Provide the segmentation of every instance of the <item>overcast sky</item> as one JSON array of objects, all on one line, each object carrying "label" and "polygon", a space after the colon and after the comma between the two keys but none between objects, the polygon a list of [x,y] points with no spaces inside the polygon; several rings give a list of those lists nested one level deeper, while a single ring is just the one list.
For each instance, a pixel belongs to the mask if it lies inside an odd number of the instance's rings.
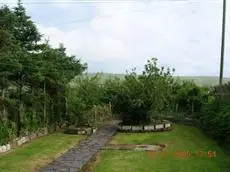
[{"label": "overcast sky", "polygon": [[[48,0],[22,0],[26,8],[28,13],[36,23],[40,31],[48,38],[53,46],[57,46],[60,42],[64,43],[68,53],[82,59],[82,61],[88,63],[88,72],[99,72],[122,73],[134,67],[141,71],[145,63],[151,57],[157,57],[160,64],[176,68],[176,74],[181,75],[218,75],[220,54],[222,19],[222,0],[158,0],[114,1],[110,0],[72,1],[57,0],[52,1]],[[230,77],[230,21],[230,4],[227,5],[226,41],[224,75],[226,77]],[[0,0],[0,2],[14,5],[16,1],[8,0]]]}]

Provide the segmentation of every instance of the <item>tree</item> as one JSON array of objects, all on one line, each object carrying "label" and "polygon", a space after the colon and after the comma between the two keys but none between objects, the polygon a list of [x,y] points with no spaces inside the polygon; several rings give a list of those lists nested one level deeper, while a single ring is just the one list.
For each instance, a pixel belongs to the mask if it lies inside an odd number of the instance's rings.
[{"label": "tree", "polygon": [[19,136],[23,131],[36,130],[40,127],[50,127],[51,125],[55,126],[57,123],[61,125],[68,114],[67,113],[66,87],[67,83],[77,75],[83,72],[87,66],[73,56],[69,56],[66,54],[64,45],[62,44],[57,48],[51,48],[48,42],[40,43],[42,36],[38,31],[35,24],[31,21],[29,16],[27,16],[25,8],[22,5],[21,1],[18,1],[18,5],[12,10],[5,6],[0,8],[0,56],[0,88],[1,94],[0,107],[3,115],[7,120],[14,121],[17,125],[17,135]]},{"label": "tree", "polygon": [[29,16],[26,15],[26,11],[24,7],[22,5],[21,0],[18,0],[18,4],[17,5],[14,9],[14,13],[16,20],[12,29],[12,32],[15,38],[18,42],[24,51],[34,51],[39,49],[41,47],[37,45],[38,43],[41,39],[41,35],[38,31],[37,28],[33,22],[34,21],[31,21]]}]

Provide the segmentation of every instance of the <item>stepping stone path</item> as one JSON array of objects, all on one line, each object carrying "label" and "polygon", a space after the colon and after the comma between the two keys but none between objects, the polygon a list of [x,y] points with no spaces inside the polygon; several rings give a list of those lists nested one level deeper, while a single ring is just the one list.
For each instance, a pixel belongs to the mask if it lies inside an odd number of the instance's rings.
[{"label": "stepping stone path", "polygon": [[99,151],[116,132],[117,128],[117,124],[120,122],[115,120],[110,122],[100,129],[98,131],[88,138],[82,141],[74,147],[69,150],[51,163],[44,167],[39,171],[44,172],[77,172]]}]

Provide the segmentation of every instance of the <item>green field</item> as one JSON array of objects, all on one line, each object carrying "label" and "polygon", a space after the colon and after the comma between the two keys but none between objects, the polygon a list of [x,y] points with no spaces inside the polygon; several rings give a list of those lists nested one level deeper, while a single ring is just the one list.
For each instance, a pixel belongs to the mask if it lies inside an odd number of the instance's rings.
[{"label": "green field", "polygon": [[78,143],[78,142],[82,137],[80,136],[63,134],[61,133],[56,133],[54,134],[48,135],[37,139],[28,144],[27,144],[8,153],[3,155],[0,155],[0,171],[3,172],[30,172],[35,171],[46,164],[52,161],[59,156],[64,152],[73,146]]},{"label": "green field", "polygon": [[[174,77],[180,80],[193,81],[198,85],[203,86],[213,86],[218,84],[219,80],[220,79],[216,76],[176,76]],[[106,73],[102,73],[102,80],[104,80],[110,78],[117,77],[123,79],[125,75],[126,74],[116,74]],[[230,81],[230,78],[224,78],[223,81],[224,83]],[[96,74],[92,73],[89,73],[89,76],[93,76]]]},{"label": "green field", "polygon": [[[129,134],[121,133],[117,134],[111,142],[119,144],[147,144],[160,143],[167,144],[165,151],[152,154],[145,152],[139,152],[119,150],[102,151],[97,159],[97,161],[94,165],[93,171],[96,172],[230,172],[230,156],[225,153],[217,144],[206,136],[197,128],[180,125],[175,125],[175,127],[172,131],[166,132],[133,134]],[[184,152],[187,151],[191,153],[191,155],[187,157],[180,156],[175,152],[180,153]],[[216,151],[216,157],[208,157],[208,151]],[[199,157],[197,153],[201,150]]]}]

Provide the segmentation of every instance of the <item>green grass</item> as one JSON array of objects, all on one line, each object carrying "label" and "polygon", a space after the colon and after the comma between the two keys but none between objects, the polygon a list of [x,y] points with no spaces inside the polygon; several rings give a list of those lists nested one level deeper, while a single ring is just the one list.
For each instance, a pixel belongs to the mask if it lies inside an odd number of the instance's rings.
[{"label": "green grass", "polygon": [[[119,144],[147,144],[160,143],[167,144],[167,147],[164,152],[160,152],[152,154],[145,152],[123,151],[119,150],[113,151],[102,151],[98,159],[99,163],[94,164],[94,172],[230,172],[230,156],[225,153],[214,141],[210,139],[202,133],[199,129],[182,125],[175,125],[175,127],[172,131],[166,132],[133,134],[129,134],[121,133],[117,134],[111,142]],[[191,156],[186,158],[182,157],[176,156],[175,151],[179,152],[186,151],[191,151]],[[208,151],[216,151],[216,157],[210,159],[207,155]],[[203,157],[199,157],[196,153],[198,151],[203,151],[204,153]]]},{"label": "green grass", "polygon": [[63,134],[61,133],[57,133],[49,135],[37,139],[28,144],[27,144],[8,153],[3,155],[0,155],[0,171],[3,172],[30,172],[35,171],[46,164],[50,162],[59,156],[71,147],[78,143],[79,139],[80,141],[81,136]]}]

